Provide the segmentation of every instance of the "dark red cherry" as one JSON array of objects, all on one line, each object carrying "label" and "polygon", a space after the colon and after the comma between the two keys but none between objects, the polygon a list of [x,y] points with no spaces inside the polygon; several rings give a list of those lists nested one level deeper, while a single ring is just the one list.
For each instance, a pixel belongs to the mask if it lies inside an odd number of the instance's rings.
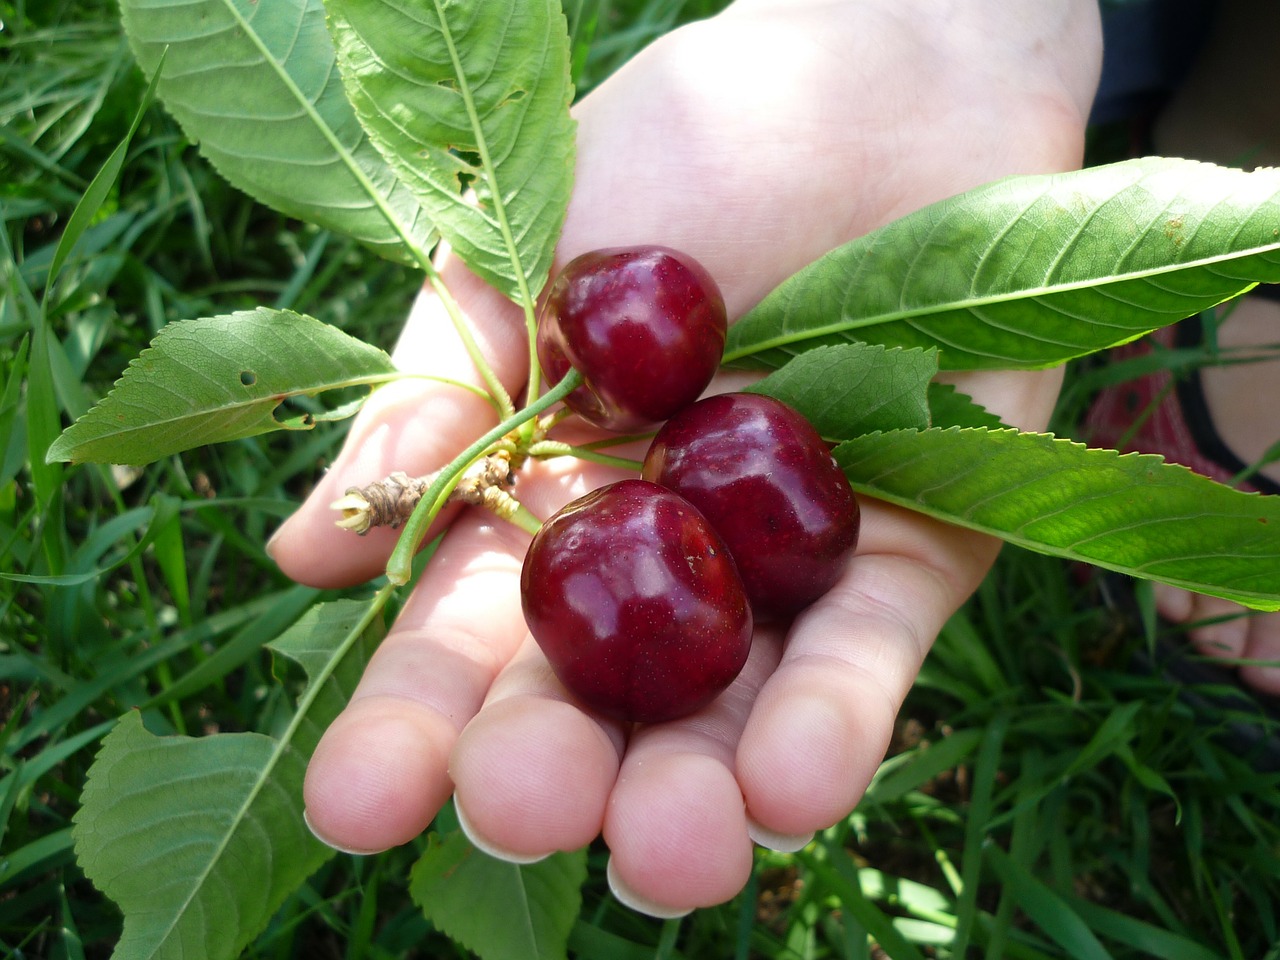
[{"label": "dark red cherry", "polygon": [[746,659],[752,635],[752,617],[738,572],[721,538],[693,506],[665,487],[635,479],[611,483],[569,504],[544,524],[531,543],[521,575],[522,604],[528,627],[563,684],[586,705],[606,715],[629,721],[658,722],[688,714],[707,704],[737,676]]},{"label": "dark red cherry", "polygon": [[764,395],[737,393],[705,398],[670,419],[657,433],[645,458],[642,476],[672,489],[694,504],[720,533],[734,557],[757,616],[790,616],[824,594],[835,582],[857,543],[860,513],[848,483],[819,434],[801,414],[776,399]]},{"label": "dark red cherry", "polygon": [[552,285],[539,318],[536,343],[539,361],[551,384],[559,382],[572,366],[582,374],[584,383],[565,400],[567,407],[596,425],[621,433],[645,430],[697,400],[718,368],[725,342],[728,318],[718,286],[702,266],[685,254],[658,245],[605,249],[581,255],[565,266]]}]

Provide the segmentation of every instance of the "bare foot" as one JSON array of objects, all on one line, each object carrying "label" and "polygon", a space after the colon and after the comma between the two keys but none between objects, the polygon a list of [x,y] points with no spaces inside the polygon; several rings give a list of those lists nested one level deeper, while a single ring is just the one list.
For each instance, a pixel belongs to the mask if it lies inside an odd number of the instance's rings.
[{"label": "bare foot", "polygon": [[[1275,44],[1280,38],[1280,5],[1273,0],[1225,0],[1201,58],[1162,115],[1154,133],[1158,152],[1246,167],[1280,164],[1280,109],[1275,104],[1270,74]],[[1224,444],[1244,463],[1256,464],[1280,437],[1280,417],[1275,403],[1259,403],[1259,399],[1280,397],[1280,302],[1249,295],[1226,309],[1218,334],[1219,347],[1227,354],[1256,347],[1261,360],[1207,367],[1201,371],[1201,384],[1211,420]],[[1191,624],[1188,635],[1199,650],[1207,655],[1274,663],[1241,665],[1240,678],[1256,689],[1280,696],[1280,613],[1260,614],[1230,602],[1161,586],[1156,589],[1157,610],[1173,622]],[[1270,464],[1258,473],[1280,484],[1280,464]]]},{"label": "bare foot", "polygon": [[[1254,352],[1266,359],[1205,367],[1201,372],[1201,384],[1208,412],[1223,443],[1245,464],[1257,463],[1280,436],[1280,420],[1274,404],[1259,404],[1259,398],[1280,393],[1280,358],[1275,349],[1280,340],[1280,303],[1257,296],[1247,296],[1235,305],[1218,330],[1218,344],[1225,356],[1242,358]],[[1280,613],[1260,614],[1230,602],[1163,586],[1156,589],[1157,608],[1164,617],[1178,623],[1201,624],[1188,631],[1193,643],[1205,655],[1266,661],[1280,661]],[[1273,665],[1242,665],[1240,671],[1241,680],[1262,691],[1280,695],[1280,663]],[[1271,463],[1257,472],[1267,480],[1280,483],[1280,464]]]}]

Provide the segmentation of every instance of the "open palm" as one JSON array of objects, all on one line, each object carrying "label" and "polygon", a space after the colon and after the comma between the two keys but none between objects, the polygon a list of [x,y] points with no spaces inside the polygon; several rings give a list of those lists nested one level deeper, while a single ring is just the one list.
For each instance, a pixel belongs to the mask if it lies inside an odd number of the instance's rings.
[{"label": "open palm", "polygon": [[[532,859],[604,837],[611,850],[610,879],[621,898],[654,915],[668,915],[731,898],[747,880],[753,842],[792,848],[852,810],[882,758],[899,705],[940,627],[983,577],[997,551],[996,542],[881,503],[864,500],[860,547],[835,588],[789,625],[759,628],[747,667],[726,693],[694,717],[631,729],[585,712],[560,686],[525,629],[517,585],[528,534],[478,512],[454,513],[445,538],[344,711],[317,747],[305,782],[308,819],[319,836],[342,849],[372,853],[418,836],[451,794],[473,840],[510,859]],[[1084,123],[1099,65],[1094,0],[968,3],[946,13],[926,2],[740,0],[723,15],[660,39],[580,104],[576,185],[556,260],[604,246],[658,242],[693,254],[718,279],[733,319],[785,278],[829,249],[930,202],[1004,175],[1068,169],[1080,164]],[[492,408],[469,392],[419,381],[380,389],[362,411],[334,468],[271,542],[272,555],[289,576],[321,587],[354,584],[381,573],[396,534],[381,530],[359,539],[335,527],[329,505],[348,485],[368,483],[396,469],[418,474],[436,469],[493,423]],[[528,376],[523,322],[511,305],[444,254],[441,269],[497,374],[515,392]],[[436,299],[422,293],[394,355],[403,369],[475,381],[477,376]],[[1051,411],[1059,380],[1052,374],[966,374],[961,388],[1014,425],[1040,429]],[[600,466],[556,461],[535,465],[519,480],[518,496],[539,517],[622,473]]]}]

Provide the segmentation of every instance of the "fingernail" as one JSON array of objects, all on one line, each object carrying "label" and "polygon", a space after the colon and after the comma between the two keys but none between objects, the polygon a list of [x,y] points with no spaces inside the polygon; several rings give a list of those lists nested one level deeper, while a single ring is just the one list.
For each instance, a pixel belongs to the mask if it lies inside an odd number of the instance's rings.
[{"label": "fingernail", "polygon": [[659,919],[673,919],[685,916],[692,912],[692,909],[681,909],[655,903],[641,896],[629,888],[618,876],[611,857],[606,868],[606,875],[609,886],[615,898],[625,906],[637,912]]},{"label": "fingernail", "polygon": [[279,540],[287,522],[283,523],[273,532],[264,545],[264,550],[269,557],[275,562],[277,558],[275,552],[278,548]]},{"label": "fingernail", "polygon": [[747,821],[747,833],[754,843],[764,848],[783,853],[795,853],[807,846],[814,838],[813,832],[795,835],[782,833],[767,828],[748,816]]},{"label": "fingernail", "polygon": [[454,801],[454,807],[459,825],[471,844],[485,854],[512,864],[523,865],[531,864],[545,859],[550,853],[532,855],[513,852],[497,846],[480,836],[469,819],[456,795]]},{"label": "fingernail", "polygon": [[304,808],[303,813],[303,819],[305,824],[315,838],[325,845],[341,853],[358,856],[367,856],[382,852],[377,849],[355,849],[342,846],[327,838],[317,829]]}]

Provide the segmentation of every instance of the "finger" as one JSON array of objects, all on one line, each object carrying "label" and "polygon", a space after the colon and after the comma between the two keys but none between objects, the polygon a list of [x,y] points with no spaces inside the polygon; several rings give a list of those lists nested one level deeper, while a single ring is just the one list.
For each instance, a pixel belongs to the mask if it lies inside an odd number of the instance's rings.
[{"label": "finger", "polygon": [[518,594],[511,586],[527,536],[509,525],[470,511],[447,533],[417,587],[369,663],[349,704],[325,732],[309,764],[303,791],[309,824],[321,840],[348,851],[376,851],[407,842],[425,829],[452,791],[447,761],[460,730],[478,710],[491,683],[526,634]]},{"label": "finger", "polygon": [[[376,389],[354,421],[340,454],[301,506],[275,533],[267,548],[282,570],[294,580],[323,588],[346,586],[364,581],[380,573],[398,537],[398,530],[377,527],[361,538],[336,526],[332,503],[353,486],[362,487],[400,470],[416,477],[440,468],[497,421],[494,407],[481,396],[459,387],[426,380],[405,380]],[[525,376],[527,351],[522,323],[511,304],[446,256],[445,276],[459,301],[468,305],[468,322],[481,349],[508,391],[519,389]],[[418,297],[393,357],[398,367],[407,373],[446,377],[483,387],[482,381],[439,298],[426,288]],[[423,543],[443,527],[440,521]]]},{"label": "finger", "polygon": [[[329,844],[345,850],[379,850],[405,842],[424,830],[454,788],[448,763],[459,734],[480,708],[490,687],[528,636],[520,603],[519,576],[530,535],[514,526],[475,509],[466,510],[448,531],[395,623],[369,663],[350,703],[326,731],[309,764],[304,790],[309,822],[314,832]],[[566,457],[524,471],[515,492],[536,516],[548,516],[567,501],[620,474],[602,467],[580,470]],[[512,770],[513,788],[519,788],[519,776]]]},{"label": "finger", "polygon": [[586,711],[565,690],[530,637],[519,654],[495,682],[486,705],[463,732],[452,755],[450,770],[456,787],[455,802],[466,831],[477,847],[513,862],[531,862],[558,850],[574,850],[589,844],[599,834],[609,793],[615,780],[626,737],[623,725]]},{"label": "finger", "polygon": [[[521,650],[494,680],[484,706],[459,737],[450,759],[450,773],[455,786],[455,801],[463,827],[479,848],[514,862],[533,861],[557,850],[574,850],[594,840],[601,828],[603,812],[626,741],[624,726],[581,708],[559,681],[520,620]],[[547,517],[569,500],[624,475],[621,471],[600,467],[580,468],[568,458],[537,465],[522,476],[518,490],[521,501],[536,515]],[[518,560],[502,588],[514,597],[520,593]],[[517,554],[522,560],[529,537],[520,534]],[[620,455],[638,452],[630,447],[621,447]]]},{"label": "finger", "polygon": [[760,688],[778,663],[782,640],[776,629],[757,630],[748,661],[739,677],[713,703],[692,715],[672,722],[636,728],[607,807],[602,833],[611,851],[607,877],[616,896],[634,909],[658,917],[671,917],[728,900],[746,884],[752,865],[752,840],[735,771],[735,749]]},{"label": "finger", "polygon": [[[855,806],[883,757],[899,707],[939,629],[986,575],[1000,547],[996,540],[862,496],[859,546],[841,581],[794,622],[778,672],[763,688],[738,750],[738,773],[755,839],[777,849],[798,849],[813,831],[832,825]],[[997,374],[973,373],[950,378],[977,401],[1025,431],[1043,429],[1056,401],[1062,370]]]},{"label": "finger", "polygon": [[737,750],[737,774],[751,819],[772,836],[803,838],[840,820],[856,805],[885,753],[899,707],[932,642],[946,620],[975,587],[995,557],[997,542],[873,501],[864,501],[861,546],[837,586],[795,620],[779,668],[762,688]]}]

